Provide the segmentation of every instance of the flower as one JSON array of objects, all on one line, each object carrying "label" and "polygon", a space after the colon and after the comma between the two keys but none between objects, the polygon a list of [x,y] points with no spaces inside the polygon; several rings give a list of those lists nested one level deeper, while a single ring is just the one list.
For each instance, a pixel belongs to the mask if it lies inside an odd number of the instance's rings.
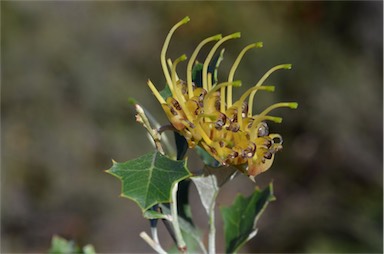
[{"label": "flower", "polygon": [[[273,104],[260,113],[254,115],[252,111],[253,100],[255,95],[259,90],[274,91],[274,86],[264,86],[264,81],[275,71],[281,69],[291,69],[291,64],[277,65],[266,72],[258,82],[244,93],[237,101],[232,102],[232,88],[241,86],[241,81],[234,81],[234,74],[243,56],[249,49],[263,47],[261,42],[254,43],[244,48],[238,56],[231,69],[227,81],[220,83],[212,84],[212,73],[208,71],[208,67],[216,51],[223,42],[240,37],[240,33],[236,33],[223,37],[219,34],[205,39],[197,47],[193,53],[187,65],[186,81],[179,79],[176,70],[178,63],[187,59],[186,55],[183,55],[172,62],[170,59],[166,60],[166,52],[172,36],[176,29],[189,21],[189,16],[185,18],[172,27],[165,40],[161,53],[161,65],[170,91],[172,96],[164,99],[149,79],[148,85],[160,103],[170,122],[179,133],[185,137],[190,148],[197,146],[202,147],[222,165],[234,165],[252,178],[270,168],[276,152],[282,149],[282,135],[269,133],[266,119],[280,124],[283,118],[267,115],[274,109],[282,107],[297,108],[298,104],[294,102],[285,102]],[[192,80],[192,70],[199,52],[204,45],[213,41],[217,41],[207,56],[202,66],[202,87],[197,87]]]}]

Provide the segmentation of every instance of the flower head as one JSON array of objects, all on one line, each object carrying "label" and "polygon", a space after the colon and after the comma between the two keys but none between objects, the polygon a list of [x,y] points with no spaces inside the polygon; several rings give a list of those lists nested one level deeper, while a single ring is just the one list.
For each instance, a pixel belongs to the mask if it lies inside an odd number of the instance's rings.
[{"label": "flower head", "polygon": [[[164,99],[149,79],[148,85],[160,103],[172,125],[187,141],[190,148],[197,146],[202,147],[222,165],[232,165],[236,166],[247,165],[246,170],[241,170],[253,178],[271,167],[276,152],[282,149],[282,135],[269,133],[267,121],[281,123],[282,118],[268,115],[272,110],[282,107],[297,108],[298,104],[294,102],[285,102],[273,104],[258,114],[252,112],[253,99],[256,93],[261,90],[268,91],[274,91],[274,86],[264,86],[264,81],[275,71],[281,69],[291,69],[291,64],[278,65],[267,71],[257,83],[246,91],[237,101],[232,102],[232,87],[241,87],[241,80],[234,81],[234,74],[242,58],[247,51],[253,48],[263,47],[261,42],[250,44],[241,51],[231,69],[227,81],[220,83],[216,82],[208,68],[215,53],[223,42],[240,37],[240,33],[235,33],[224,37],[217,35],[207,38],[200,43],[191,56],[187,65],[186,81],[179,79],[176,70],[178,63],[187,59],[185,54],[173,61],[166,59],[166,53],[171,38],[176,29],[190,20],[186,17],[171,28],[165,40],[161,53],[161,63],[168,86],[172,96]],[[203,46],[212,41],[217,41],[212,48],[202,65],[202,86],[198,87],[193,81],[192,72],[198,53]]]}]

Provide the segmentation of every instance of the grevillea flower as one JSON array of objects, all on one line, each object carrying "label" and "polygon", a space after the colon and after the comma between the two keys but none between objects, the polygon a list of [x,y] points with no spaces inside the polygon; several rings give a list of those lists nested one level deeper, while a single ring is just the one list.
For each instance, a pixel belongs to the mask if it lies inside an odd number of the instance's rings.
[{"label": "grevillea flower", "polygon": [[[190,148],[197,146],[202,147],[222,165],[234,165],[252,178],[270,168],[276,152],[282,149],[282,135],[269,133],[268,126],[265,121],[269,120],[281,124],[282,118],[268,115],[272,110],[282,107],[297,108],[298,104],[294,102],[285,102],[273,104],[258,114],[253,114],[252,107],[255,94],[260,90],[269,91],[274,91],[274,86],[264,86],[264,81],[275,71],[281,69],[291,69],[291,64],[278,65],[267,71],[257,83],[246,91],[237,101],[232,102],[232,88],[241,86],[241,81],[234,81],[235,72],[242,58],[247,51],[252,48],[262,47],[262,43],[258,42],[247,46],[241,51],[229,72],[228,80],[220,83],[213,84],[212,73],[208,71],[208,67],[216,51],[224,41],[240,37],[240,33],[235,33],[224,37],[217,35],[204,39],[196,48],[187,64],[186,81],[179,79],[176,70],[178,63],[187,59],[186,55],[183,55],[172,62],[170,59],[166,60],[167,49],[171,38],[176,29],[190,20],[186,17],[171,28],[165,40],[161,53],[161,63],[168,87],[172,96],[164,99],[149,79],[148,84],[153,93],[161,104],[169,120],[174,127],[187,141]],[[192,80],[192,70],[201,47],[212,41],[217,41],[207,56],[202,66],[202,87],[197,87]]]}]

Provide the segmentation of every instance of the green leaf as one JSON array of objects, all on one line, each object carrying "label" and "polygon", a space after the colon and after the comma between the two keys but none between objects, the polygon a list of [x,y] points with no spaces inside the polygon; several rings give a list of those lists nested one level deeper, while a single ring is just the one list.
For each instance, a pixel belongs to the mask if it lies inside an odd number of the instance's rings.
[{"label": "green leaf", "polygon": [[[186,220],[181,217],[178,217],[180,228],[182,231],[183,235],[188,234],[189,238],[190,239],[184,239],[188,241],[192,240],[195,242],[193,246],[199,246],[202,251],[202,253],[206,253],[205,247],[201,237],[201,233],[196,227]],[[171,210],[170,212],[169,208],[164,205],[160,205],[164,214],[169,215],[171,215]],[[190,245],[187,244],[188,248],[189,251],[190,249]],[[194,252],[192,249],[190,251]]]},{"label": "green leaf", "polygon": [[177,160],[182,160],[185,156],[189,147],[186,139],[182,135],[175,131],[174,132],[174,137],[176,146],[177,154]]},{"label": "green leaf", "polygon": [[51,242],[51,247],[48,252],[48,253],[53,254],[70,254],[77,253],[92,254],[96,254],[95,250],[93,246],[89,244],[85,246],[84,246],[82,250],[76,245],[74,241],[69,241],[59,236],[54,235]]},{"label": "green leaf", "polygon": [[178,183],[179,184],[177,194],[177,205],[178,215],[193,225],[192,214],[191,208],[189,200],[189,187],[191,182],[190,179],[186,179]]},{"label": "green leaf", "polygon": [[208,68],[208,72],[213,73],[212,78],[212,84],[215,85],[217,84],[218,80],[218,68],[224,57],[223,56],[225,49],[223,49],[219,52],[221,53],[215,57],[210,63]]},{"label": "green leaf", "polygon": [[174,184],[190,176],[190,173],[186,167],[186,161],[175,161],[157,152],[152,152],[135,159],[122,163],[113,162],[113,166],[106,171],[111,174],[120,179],[122,183],[122,192],[121,196],[131,199],[139,205],[143,212],[156,204],[163,203],[171,201],[171,189]]},{"label": "green leaf", "polygon": [[79,252],[79,248],[77,247],[73,241],[68,241],[65,239],[61,237],[57,236],[53,236],[51,243],[51,247],[49,251],[49,253],[69,253],[77,253]]},{"label": "green leaf", "polygon": [[261,191],[257,188],[252,195],[246,198],[240,195],[235,200],[233,204],[229,207],[220,209],[224,223],[224,230],[226,246],[226,253],[234,253],[240,249],[247,241],[254,237],[257,231],[256,228],[256,223],[262,213],[265,209],[269,202],[274,200],[272,183],[270,183],[268,187]]},{"label": "green leaf", "polygon": [[220,163],[215,159],[207,152],[202,148],[200,146],[196,146],[195,149],[196,152],[203,161],[205,165],[207,165],[213,167],[219,167],[220,165]]},{"label": "green leaf", "polygon": [[145,217],[143,218],[150,219],[168,219],[167,215],[161,213],[156,211],[150,210],[146,210],[143,215]]},{"label": "green leaf", "polygon": [[203,64],[196,61],[192,69],[192,80],[195,84],[198,87],[202,87],[202,74]]},{"label": "green leaf", "polygon": [[95,250],[93,246],[94,245],[87,244],[89,245],[84,246],[83,249],[83,253],[86,254],[96,254]]},{"label": "green leaf", "polygon": [[172,97],[172,94],[170,89],[168,85],[165,85],[164,89],[159,92],[160,94],[163,98],[165,101],[168,97]]}]

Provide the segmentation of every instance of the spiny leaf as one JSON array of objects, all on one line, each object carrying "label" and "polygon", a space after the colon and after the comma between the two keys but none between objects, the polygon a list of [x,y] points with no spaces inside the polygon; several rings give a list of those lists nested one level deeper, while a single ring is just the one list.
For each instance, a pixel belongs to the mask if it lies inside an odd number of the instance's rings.
[{"label": "spiny leaf", "polygon": [[274,200],[272,182],[269,186],[262,191],[256,189],[252,195],[246,198],[240,195],[235,200],[233,204],[228,208],[220,208],[224,223],[224,230],[226,246],[226,253],[234,253],[256,234],[256,223],[262,213],[265,209],[269,202]]},{"label": "spiny leaf", "polygon": [[135,159],[122,163],[114,162],[112,167],[107,172],[120,179],[122,183],[122,192],[121,196],[131,199],[139,205],[143,212],[156,204],[163,203],[171,201],[171,189],[174,184],[190,176],[190,173],[186,167],[186,161],[175,161],[157,152],[152,152]]}]

